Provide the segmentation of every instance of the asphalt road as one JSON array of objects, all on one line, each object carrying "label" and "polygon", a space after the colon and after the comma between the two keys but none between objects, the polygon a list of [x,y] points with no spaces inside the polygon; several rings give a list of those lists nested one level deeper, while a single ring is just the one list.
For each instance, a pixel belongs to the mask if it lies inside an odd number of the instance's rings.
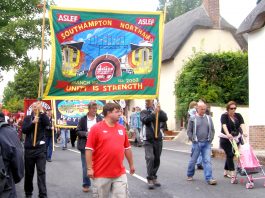
[{"label": "asphalt road", "polygon": [[[128,175],[128,181],[129,185],[130,197],[135,198],[139,198],[143,197],[150,198],[218,198],[230,197],[233,198],[263,198],[265,193],[264,184],[265,180],[258,180],[254,181],[255,187],[254,189],[245,189],[245,183],[242,183],[231,185],[229,179],[223,178],[223,165],[224,161],[219,159],[213,159],[213,174],[219,183],[215,186],[211,186],[206,183],[203,178],[203,171],[197,169],[193,182],[186,181],[186,173],[189,156],[187,148],[181,151],[176,149],[177,151],[164,149],[162,153],[161,164],[158,174],[158,178],[162,185],[162,186],[153,190],[148,190],[146,184],[145,175],[146,177],[146,172],[144,154],[144,148],[133,147],[133,151],[136,173],[134,176]],[[92,197],[90,193],[83,193],[81,185],[82,178],[81,175],[81,164],[80,155],[76,149],[63,150],[57,148],[53,155],[53,161],[49,163],[47,161],[47,180],[48,198],[85,198]],[[18,198],[24,197],[23,185],[25,181],[22,181],[16,186],[17,190]],[[38,196],[38,191],[36,177],[34,179],[34,198]],[[126,168],[128,163],[125,160]],[[163,147],[167,147],[166,143]]]}]

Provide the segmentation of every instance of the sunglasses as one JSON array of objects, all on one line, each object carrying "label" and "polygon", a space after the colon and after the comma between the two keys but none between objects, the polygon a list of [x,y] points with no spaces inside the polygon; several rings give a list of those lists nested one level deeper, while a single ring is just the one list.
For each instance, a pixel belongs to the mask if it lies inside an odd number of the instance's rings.
[{"label": "sunglasses", "polygon": [[231,110],[236,110],[238,108],[235,107],[233,108],[228,108]]}]

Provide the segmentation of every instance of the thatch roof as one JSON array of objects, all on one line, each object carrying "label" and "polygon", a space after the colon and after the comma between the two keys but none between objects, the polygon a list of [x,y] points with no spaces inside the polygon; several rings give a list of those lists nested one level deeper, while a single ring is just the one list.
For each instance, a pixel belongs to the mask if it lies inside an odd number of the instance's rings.
[{"label": "thatch roof", "polygon": [[262,28],[265,24],[265,0],[261,0],[257,5],[244,20],[239,27],[237,31],[238,34],[246,33]]},{"label": "thatch roof", "polygon": [[[207,13],[202,4],[201,6],[182,15],[172,20],[165,24],[164,37],[163,54],[162,61],[165,62],[173,59],[179,51],[191,34],[197,29],[213,29],[213,23]],[[231,25],[226,21],[222,17],[220,23],[220,28],[231,32],[238,43],[243,50],[247,50],[247,43],[243,36],[236,34],[236,28]]]}]

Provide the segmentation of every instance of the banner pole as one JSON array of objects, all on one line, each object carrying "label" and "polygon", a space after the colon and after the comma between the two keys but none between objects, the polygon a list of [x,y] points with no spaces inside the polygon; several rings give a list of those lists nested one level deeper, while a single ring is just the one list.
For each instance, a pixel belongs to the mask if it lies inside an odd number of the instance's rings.
[{"label": "banner pole", "polygon": [[[54,143],[55,145],[55,141],[54,137],[55,135],[54,134],[55,130],[54,123],[54,110],[52,110],[52,116],[51,114],[52,120],[52,141],[53,151],[55,151],[55,146]],[[53,103],[54,101],[55,100],[51,100],[52,103],[51,106],[54,107]]]},{"label": "banner pole", "polygon": [[[159,138],[158,137],[158,126],[159,128],[158,124],[159,112],[156,112],[156,116],[155,131],[155,139]],[[164,25],[166,20],[167,5],[167,0],[165,1],[164,10],[164,16],[163,14],[164,21]],[[161,45],[162,51],[163,49],[163,40]],[[157,102],[157,107],[159,105],[160,106],[159,102]],[[157,97],[157,101],[160,101],[158,99]]]},{"label": "banner pole", "polygon": [[164,18],[163,16],[164,20],[164,25],[166,20],[167,4],[167,0],[165,1],[164,10]]},{"label": "banner pole", "polygon": [[[45,23],[46,6],[46,0],[44,0],[43,3],[43,10],[42,27],[42,37],[41,54],[40,67],[39,78],[39,82],[38,95],[38,99],[41,100],[42,94],[43,78],[43,59],[44,43],[44,39]],[[36,141],[38,125],[38,121],[36,124],[35,122],[34,136],[33,145],[35,148],[36,144]],[[39,117],[39,109],[37,109],[36,117]]]},{"label": "banner pole", "polygon": [[155,139],[159,138],[158,137],[158,131],[157,133],[158,127],[158,115],[159,115],[157,111],[156,113],[156,120],[155,133]]}]

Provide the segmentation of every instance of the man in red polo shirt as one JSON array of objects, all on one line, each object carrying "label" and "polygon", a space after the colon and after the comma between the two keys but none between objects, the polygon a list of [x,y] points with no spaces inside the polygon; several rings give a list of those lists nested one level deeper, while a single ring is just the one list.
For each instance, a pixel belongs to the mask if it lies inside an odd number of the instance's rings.
[{"label": "man in red polo shirt", "polygon": [[123,164],[124,154],[129,164],[130,170],[130,174],[134,174],[135,170],[133,162],[131,147],[124,126],[117,123],[121,114],[121,108],[119,104],[113,103],[107,103],[103,108],[104,120],[94,125],[91,129],[87,139],[86,148],[87,173],[89,177],[93,179],[93,197],[107,198],[111,193],[111,197],[118,198],[128,197],[128,189],[126,173]]}]

